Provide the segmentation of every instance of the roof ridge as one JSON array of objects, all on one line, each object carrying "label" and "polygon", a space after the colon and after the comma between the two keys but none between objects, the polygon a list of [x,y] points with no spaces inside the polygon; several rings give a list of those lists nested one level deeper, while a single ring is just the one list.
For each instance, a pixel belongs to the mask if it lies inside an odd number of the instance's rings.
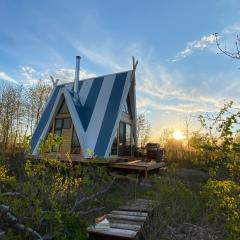
[{"label": "roof ridge", "polygon": [[[80,81],[89,81],[93,79],[102,78],[100,77],[105,77],[109,76],[123,73],[128,72],[134,71],[132,70],[133,69],[119,72],[117,72],[109,74],[102,75],[98,76],[95,76],[84,79],[80,79]],[[74,83],[74,79],[73,81],[65,83],[58,84],[57,86],[62,86],[70,84],[73,84]]]}]

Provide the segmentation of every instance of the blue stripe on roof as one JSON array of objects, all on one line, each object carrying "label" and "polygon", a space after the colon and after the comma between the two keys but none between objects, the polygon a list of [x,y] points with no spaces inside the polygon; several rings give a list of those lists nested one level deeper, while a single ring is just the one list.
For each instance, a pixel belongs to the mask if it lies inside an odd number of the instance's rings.
[{"label": "blue stripe on roof", "polygon": [[100,90],[104,79],[104,77],[100,77],[102,78],[97,78],[94,80],[87,98],[84,105],[84,121],[82,122],[84,130],[86,131],[87,128],[91,119],[93,112],[94,109],[97,101]]},{"label": "blue stripe on roof", "polygon": [[116,122],[120,106],[120,104],[127,76],[127,72],[122,73],[118,74],[117,73],[114,83],[108,103],[101,128],[98,137],[95,147],[94,151],[97,156],[104,156],[115,124]]},{"label": "blue stripe on roof", "polygon": [[[82,105],[80,101],[76,104],[75,105],[77,111],[83,127],[85,132],[87,128],[91,119],[97,100],[99,94],[104,78],[105,77],[101,77],[99,78],[95,78],[92,85],[86,100],[84,105]],[[81,85],[82,87],[82,84]],[[79,90],[80,92],[80,89]]]},{"label": "blue stripe on roof", "polygon": [[60,86],[57,86],[54,91],[50,99],[45,108],[44,112],[43,112],[41,117],[38,123],[31,140],[31,151],[35,151],[34,150],[38,142],[45,127],[49,119],[51,112],[60,89]]}]

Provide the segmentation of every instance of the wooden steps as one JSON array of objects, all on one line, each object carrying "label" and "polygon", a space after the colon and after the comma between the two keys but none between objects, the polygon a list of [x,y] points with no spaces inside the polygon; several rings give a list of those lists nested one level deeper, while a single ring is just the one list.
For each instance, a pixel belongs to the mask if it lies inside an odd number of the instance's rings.
[{"label": "wooden steps", "polygon": [[89,228],[89,240],[119,240],[125,239],[134,240],[138,239],[141,234],[141,230],[144,225],[148,220],[153,210],[156,205],[156,202],[148,200],[142,199],[137,199],[137,200],[130,202],[116,210],[114,210],[107,215],[107,218],[110,223],[110,228],[102,230],[96,229],[93,227]]}]

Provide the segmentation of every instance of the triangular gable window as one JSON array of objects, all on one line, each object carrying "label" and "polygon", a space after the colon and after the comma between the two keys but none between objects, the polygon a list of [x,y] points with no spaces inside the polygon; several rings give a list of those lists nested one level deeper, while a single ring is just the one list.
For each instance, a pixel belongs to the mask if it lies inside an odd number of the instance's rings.
[{"label": "triangular gable window", "polygon": [[122,111],[126,113],[130,114],[130,113],[129,104],[130,106],[129,101],[129,96],[128,96],[123,106]]},{"label": "triangular gable window", "polygon": [[65,100],[65,98],[60,106],[58,113],[59,114],[64,114],[69,113],[69,111]]}]

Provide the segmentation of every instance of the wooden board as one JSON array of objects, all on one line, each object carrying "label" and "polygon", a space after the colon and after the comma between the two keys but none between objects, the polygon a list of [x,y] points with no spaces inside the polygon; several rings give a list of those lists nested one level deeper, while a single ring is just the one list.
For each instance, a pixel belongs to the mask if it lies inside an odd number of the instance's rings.
[{"label": "wooden board", "polygon": [[140,216],[123,215],[115,214],[108,214],[107,217],[107,219],[118,219],[131,221],[138,222],[144,222],[146,219],[146,217]]},{"label": "wooden board", "polygon": [[122,223],[111,223],[110,226],[112,228],[124,229],[128,230],[139,231],[141,229],[141,225],[130,224]]},{"label": "wooden board", "polygon": [[110,224],[110,228],[104,230],[100,229],[91,228],[88,230],[89,234],[89,239],[92,240],[124,240],[122,239],[136,240],[140,234],[143,226],[148,219],[149,218],[149,214],[152,210],[155,202],[150,200],[142,199],[138,199],[128,203],[124,206],[116,210],[114,210],[107,215],[107,218]]},{"label": "wooden board", "polygon": [[142,199],[137,199],[136,201],[127,203],[127,204],[119,208],[118,210],[122,211],[137,212],[143,212],[147,213],[151,211],[157,203],[158,202],[150,200]]},{"label": "wooden board", "polygon": [[144,162],[140,160],[136,160],[134,161],[126,162],[110,163],[110,166],[113,168],[125,169],[140,170],[144,171],[145,170],[149,171],[151,170],[158,169],[165,166],[165,163],[163,162],[158,162],[151,160],[153,161],[148,162]]},{"label": "wooden board", "polygon": [[123,215],[134,216],[139,216],[146,217],[148,214],[146,212],[142,212],[136,211],[138,212],[133,212],[123,211],[115,210],[110,213],[115,214]]},{"label": "wooden board", "polygon": [[122,224],[134,225],[143,226],[144,222],[138,221],[129,220],[123,219],[117,219],[111,218],[113,219],[109,219],[110,223],[111,226],[111,223]]},{"label": "wooden board", "polygon": [[[110,236],[115,238],[112,239],[119,239],[116,237],[120,237],[122,239],[134,239],[136,237],[137,233],[137,231],[123,229],[115,228],[110,228],[108,229],[103,230],[95,229],[91,229],[90,233],[92,234],[95,233],[97,235]],[[97,237],[96,239],[98,239]]]}]

